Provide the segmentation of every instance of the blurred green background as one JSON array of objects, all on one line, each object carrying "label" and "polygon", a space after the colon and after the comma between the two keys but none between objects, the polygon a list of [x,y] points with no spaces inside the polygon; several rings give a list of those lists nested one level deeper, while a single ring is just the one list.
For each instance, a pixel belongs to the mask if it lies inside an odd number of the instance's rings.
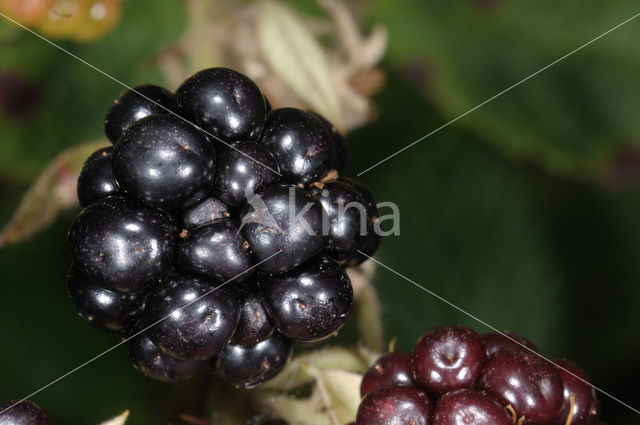
[{"label": "blurred green background", "polygon": [[[583,365],[598,386],[637,408],[640,403],[640,180],[640,19],[628,24],[403,153],[361,176],[381,201],[395,201],[401,209],[401,236],[384,239],[377,259],[494,326],[528,335],[549,357],[568,357]],[[414,0],[353,2],[364,25],[384,24],[389,32],[389,48],[383,64],[388,82],[375,99],[379,115],[374,122],[349,134],[351,175],[361,171],[639,12],[638,2],[581,0],[545,1],[464,0],[453,2]],[[118,339],[95,331],[77,317],[66,295],[65,275],[69,264],[65,234],[76,212],[68,212],[32,239],[0,250],[0,400],[22,397],[113,345]],[[25,117],[0,116],[0,223],[8,221],[30,183],[60,150],[101,136],[104,112],[123,87],[4,20],[0,24],[0,72],[19,75],[34,84],[37,104]],[[167,400],[174,400],[183,387],[162,385],[146,379],[131,367],[125,349],[118,349],[34,397],[58,425],[92,424],[131,408],[131,424],[161,423],[171,406],[159,407]],[[91,44],[61,43],[65,48],[130,85],[164,82],[152,58],[183,34],[186,18],[181,1],[127,0],[119,27],[102,39]],[[375,283],[382,301],[386,338],[398,337],[398,348],[408,350],[423,331],[447,323],[467,324],[484,333],[485,327],[389,272],[379,268]],[[638,416],[603,395],[603,419],[610,424],[637,424]],[[302,9],[315,14],[319,9],[299,0]]]}]

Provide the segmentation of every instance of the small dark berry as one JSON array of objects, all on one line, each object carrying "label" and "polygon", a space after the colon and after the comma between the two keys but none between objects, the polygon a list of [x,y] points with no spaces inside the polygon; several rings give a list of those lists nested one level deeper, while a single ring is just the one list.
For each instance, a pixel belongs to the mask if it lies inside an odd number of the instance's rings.
[{"label": "small dark berry", "polygon": [[470,389],[462,389],[444,395],[436,402],[433,425],[513,425],[512,418],[508,415],[507,411],[497,400],[485,393]]},{"label": "small dark berry", "polygon": [[335,161],[335,169],[340,172],[344,171],[346,169],[348,162],[348,151],[346,141],[344,137],[334,125],[321,115],[311,111],[329,130],[332,137]]},{"label": "small dark berry", "polygon": [[242,304],[239,324],[230,344],[245,346],[251,346],[267,339],[273,334],[275,327],[267,312],[262,299],[251,285],[247,285],[242,291]]},{"label": "small dark berry", "polygon": [[415,347],[412,359],[414,375],[417,386],[434,395],[440,395],[448,392],[471,387],[479,377],[486,360],[485,350],[477,333],[470,329],[462,326],[447,326],[441,328],[433,329],[422,336]]},{"label": "small dark berry", "polygon": [[149,337],[161,350],[175,358],[191,360],[204,360],[212,357],[224,347],[233,335],[238,324],[240,311],[239,301],[234,293],[226,286],[212,283],[196,277],[189,276],[184,273],[169,273],[162,280],[162,290],[149,297],[145,311],[146,318],[149,323],[159,322],[146,331]]},{"label": "small dark berry", "polygon": [[11,400],[0,403],[0,425],[51,425],[51,422],[43,410],[33,402],[16,400]]},{"label": "small dark berry", "polygon": [[192,377],[200,370],[203,365],[201,361],[187,360],[180,360],[163,353],[143,332],[128,340],[127,345],[131,359],[135,368],[145,375],[156,380],[169,383],[184,381]]},{"label": "small dark berry", "polygon": [[431,402],[425,393],[413,387],[406,387],[383,388],[368,394],[362,401],[357,412],[356,425],[430,425],[433,423],[431,417],[433,409]]},{"label": "small dark berry", "polygon": [[72,266],[67,278],[69,295],[80,316],[94,326],[105,331],[120,332],[126,328],[134,325],[139,318],[140,313],[144,306],[144,297],[136,292],[120,293],[103,288],[81,274],[76,267]]},{"label": "small dark berry", "polygon": [[272,111],[268,114],[260,141],[274,156],[285,181],[294,184],[305,184],[319,180],[322,175],[335,167],[333,143],[331,133],[318,117],[309,112],[293,108],[280,108]]},{"label": "small dark berry", "polygon": [[225,205],[219,200],[215,198],[207,198],[191,208],[184,213],[182,219],[183,226],[187,229],[191,229],[202,225],[209,224],[216,220],[229,218],[230,214],[226,205]]},{"label": "small dark berry", "polygon": [[342,179],[351,184],[359,193],[361,198],[364,202],[367,215],[367,224],[366,233],[358,236],[356,243],[356,249],[364,254],[357,252],[351,258],[346,261],[345,265],[350,267],[359,265],[369,258],[366,256],[373,256],[377,249],[380,243],[381,237],[377,231],[375,226],[379,219],[376,201],[368,187],[357,180],[349,178]]},{"label": "small dark berry", "polygon": [[505,406],[509,404],[513,407],[518,418],[524,416],[527,424],[534,425],[547,425],[557,418],[563,403],[563,386],[561,378],[555,367],[540,356],[518,346],[512,345],[507,345],[495,352],[489,359],[479,381],[479,387],[489,393]]},{"label": "small dark berry", "polygon": [[[562,425],[569,423],[572,425],[593,425],[597,422],[600,415],[600,411],[599,400],[595,389],[590,384],[590,378],[582,368],[576,364],[568,360],[561,359],[553,362],[560,367],[557,368],[563,383],[563,395],[564,401],[559,415],[555,422],[556,425]],[[569,415],[571,415],[571,421],[567,420]],[[572,403],[574,409],[570,409]],[[573,396],[573,403],[571,399]]]},{"label": "small dark berry", "polygon": [[213,195],[234,210],[244,205],[247,201],[247,195],[251,196],[260,192],[266,187],[278,182],[278,167],[273,157],[262,147],[253,142],[236,142],[231,145],[236,149],[226,149],[219,153],[216,168],[217,172],[215,180]]},{"label": "small dark berry", "polygon": [[257,140],[263,128],[266,112],[265,100],[258,86],[246,76],[230,69],[222,68],[211,68],[197,72],[187,79],[176,91],[176,101],[179,112],[206,131],[226,141],[249,140]]},{"label": "small dark berry", "polygon": [[522,345],[538,353],[539,349],[528,339],[521,335],[507,331],[502,334],[498,332],[493,332],[482,334],[481,338],[486,350],[487,358],[504,346],[509,345]]},{"label": "small dark berry", "polygon": [[98,150],[91,154],[84,164],[79,176],[77,186],[77,194],[81,206],[85,207],[92,203],[109,196],[117,194],[119,187],[112,170],[112,147],[107,147]]},{"label": "small dark berry", "polygon": [[324,208],[325,220],[329,227],[329,233],[325,250],[329,256],[339,261],[348,260],[357,254],[358,240],[361,236],[365,236],[367,231],[367,214],[364,202],[359,193],[351,184],[340,181],[329,182],[329,183],[313,185],[310,189],[310,193],[320,200]]},{"label": "small dark berry", "polygon": [[137,290],[161,276],[170,266],[178,230],[171,217],[164,212],[126,201],[120,197],[111,197],[89,206],[80,213],[72,225],[69,234],[69,245],[72,257],[79,271],[97,284],[107,289],[125,292]]},{"label": "small dark berry", "polygon": [[323,234],[322,218],[323,208],[320,202],[306,191],[294,186],[279,185],[269,187],[258,197],[254,197],[250,203],[241,213],[242,221],[241,228],[252,249],[257,262],[262,262],[259,267],[263,271],[271,273],[282,273],[292,269],[313,256],[324,247],[326,238]]},{"label": "small dark berry", "polygon": [[280,373],[285,366],[291,354],[291,341],[278,333],[274,333],[271,337],[257,344],[248,347],[229,344],[215,357],[215,369],[218,376],[226,382],[236,387],[253,388],[273,378]]},{"label": "small dark berry", "polygon": [[251,256],[248,243],[244,239],[233,222],[229,219],[221,219],[189,231],[186,237],[181,238],[178,243],[177,256],[178,262],[182,268],[220,282],[225,282],[233,278],[236,283],[245,280],[253,273]]},{"label": "small dark berry", "polygon": [[167,90],[161,87],[149,84],[134,87],[133,90],[128,90],[122,94],[116,99],[108,112],[104,122],[105,133],[111,142],[115,144],[124,132],[137,121],[149,115],[162,114],[170,114],[167,110],[172,108],[173,94]]},{"label": "small dark berry", "polygon": [[271,276],[263,275],[258,277],[258,284],[266,306],[272,318],[281,332],[294,340],[307,342],[321,340],[336,332],[346,321],[351,311],[353,300],[353,292],[350,281],[343,267],[334,261],[326,257],[319,257],[285,274]]},{"label": "small dark berry", "polygon": [[181,212],[207,197],[214,179],[215,157],[213,146],[203,133],[176,117],[155,115],[141,119],[126,131],[115,146],[113,154],[113,170],[117,180],[127,195],[141,199],[155,206],[173,212]]},{"label": "small dark berry", "polygon": [[360,391],[361,396],[364,397],[369,393],[385,387],[415,386],[411,361],[411,355],[401,352],[391,352],[380,357],[368,370],[363,377],[361,384]]}]

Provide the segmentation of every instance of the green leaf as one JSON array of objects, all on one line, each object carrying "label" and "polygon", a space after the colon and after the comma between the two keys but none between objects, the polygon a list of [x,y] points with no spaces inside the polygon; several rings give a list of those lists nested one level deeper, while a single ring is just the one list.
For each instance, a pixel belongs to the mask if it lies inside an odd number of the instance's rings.
[{"label": "green leaf", "polygon": [[78,204],[76,190],[78,176],[87,157],[96,150],[108,145],[108,141],[100,141],[80,145],[62,152],[50,163],[28,190],[11,220],[0,233],[0,247],[26,239],[47,226],[56,218],[59,213]]},{"label": "green leaf", "polygon": [[[462,114],[638,13],[637,2],[627,0],[610,3],[579,0],[537,3],[501,1],[483,2],[478,1],[446,2],[431,0],[401,0],[397,2],[371,1],[370,17],[374,22],[386,24],[390,32],[389,58],[395,66],[406,71],[443,115],[422,123],[422,128],[407,140],[408,144]],[[637,20],[618,29],[459,120],[456,124],[465,127],[510,157],[534,162],[550,172],[578,178],[593,178],[625,143],[640,147],[640,121],[636,118],[640,107],[640,77],[636,71],[640,65],[640,53],[632,47],[640,35],[640,27]],[[407,161],[410,151],[400,155]]]},{"label": "green leaf", "polygon": [[[528,336],[546,350],[560,354],[567,344],[562,335],[567,332],[562,288],[563,276],[559,270],[548,230],[548,223],[539,198],[540,182],[530,175],[530,169],[511,164],[468,133],[452,127],[422,144],[415,146],[409,155],[396,157],[364,175],[366,184],[371,187],[378,202],[395,202],[400,210],[400,235],[384,237],[375,258],[384,264],[477,317],[502,330],[511,330]],[[398,350],[411,350],[420,335],[431,328],[448,324],[465,324],[481,332],[490,331],[487,327],[383,267],[378,267],[373,283],[382,302],[382,320],[387,338],[398,337]],[[352,150],[350,170],[356,172],[369,166],[388,151],[392,152],[410,141],[412,135],[436,118],[412,87],[391,74],[388,87],[377,100],[381,106],[381,118],[369,128],[353,133],[348,139]],[[380,209],[380,215],[390,214],[390,209]]]}]

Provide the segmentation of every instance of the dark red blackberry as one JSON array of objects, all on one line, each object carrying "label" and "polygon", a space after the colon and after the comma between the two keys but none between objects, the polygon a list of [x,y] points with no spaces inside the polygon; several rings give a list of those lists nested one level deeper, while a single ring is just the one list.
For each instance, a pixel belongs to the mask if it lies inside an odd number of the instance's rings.
[{"label": "dark red blackberry", "polygon": [[489,395],[483,392],[471,389],[462,389],[443,395],[437,402],[435,408],[433,424],[436,425],[514,425],[506,409],[499,402]]},{"label": "dark red blackberry", "polygon": [[[563,404],[559,415],[555,422],[556,425],[564,425],[569,422],[572,425],[593,425],[597,422],[600,415],[600,411],[599,400],[595,389],[590,383],[590,379],[586,372],[578,365],[568,360],[562,359],[554,360],[563,383]],[[570,422],[567,418],[571,416]]]},{"label": "dark red blackberry", "polygon": [[391,352],[380,357],[368,370],[363,377],[360,389],[360,393],[363,398],[369,393],[382,388],[388,387],[411,386],[415,386],[411,358],[409,354],[401,352]]},{"label": "dark red blackberry", "polygon": [[480,338],[477,333],[470,329],[462,326],[448,326],[429,331],[421,337],[415,347],[412,359],[414,375],[417,386],[434,395],[440,395],[452,391],[472,387],[479,377],[486,360],[485,350]]},{"label": "dark red blackberry", "polygon": [[489,357],[501,348],[507,345],[521,345],[530,349],[536,352],[539,352],[538,347],[526,338],[518,334],[506,331],[505,333],[493,332],[482,334],[481,337],[483,343],[488,357]]},{"label": "dark red blackberry", "polygon": [[553,365],[536,354],[517,346],[507,345],[497,351],[489,358],[479,381],[479,387],[493,396],[504,405],[511,405],[517,418],[525,417],[526,423],[533,425],[542,425],[549,424],[557,418],[563,403],[563,385],[561,377]]},{"label": "dark red blackberry", "polygon": [[356,425],[431,425],[433,408],[430,400],[425,393],[413,387],[399,387],[383,388],[368,394],[362,401],[357,412]]}]

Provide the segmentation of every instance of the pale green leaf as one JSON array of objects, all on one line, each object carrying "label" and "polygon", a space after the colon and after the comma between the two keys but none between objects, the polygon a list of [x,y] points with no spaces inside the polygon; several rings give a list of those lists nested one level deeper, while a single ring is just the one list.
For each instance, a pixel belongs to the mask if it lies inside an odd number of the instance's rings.
[{"label": "pale green leaf", "polygon": [[322,370],[311,370],[311,372],[316,379],[316,388],[324,404],[323,409],[335,424],[343,424],[355,421],[356,413],[361,400],[360,395],[360,387],[362,379],[362,375],[338,369]]},{"label": "pale green leaf", "polygon": [[77,205],[76,185],[79,173],[87,157],[96,150],[107,145],[106,140],[79,145],[64,151],[54,158],[28,190],[11,220],[0,233],[0,247],[21,241],[31,236],[51,223],[60,212]]}]

